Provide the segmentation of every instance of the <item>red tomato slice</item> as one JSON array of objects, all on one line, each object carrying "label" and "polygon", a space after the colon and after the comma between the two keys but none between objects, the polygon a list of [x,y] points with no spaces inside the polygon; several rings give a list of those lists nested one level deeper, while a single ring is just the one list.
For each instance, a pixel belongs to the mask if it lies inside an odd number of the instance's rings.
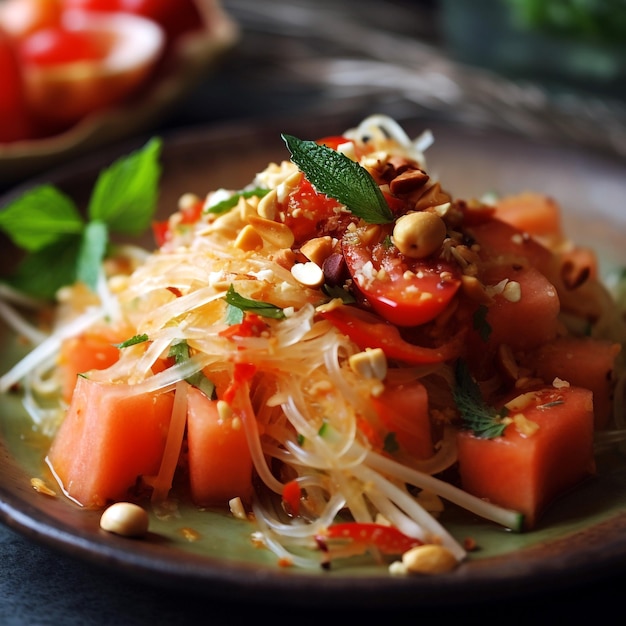
[{"label": "red tomato slice", "polygon": [[357,233],[347,233],[342,242],[342,249],[346,264],[355,286],[367,300],[375,311],[385,319],[398,326],[417,326],[433,320],[448,306],[456,294],[461,284],[460,272],[457,267],[440,259],[412,259],[404,256],[392,245],[387,245],[384,236],[377,243],[365,244]]},{"label": "red tomato slice", "polygon": [[310,182],[303,176],[300,185],[290,193],[281,207],[285,215],[284,222],[294,234],[294,246],[298,245],[313,238],[331,234],[340,237],[348,223],[356,219],[349,212],[339,212],[340,203],[324,194],[318,193]]}]

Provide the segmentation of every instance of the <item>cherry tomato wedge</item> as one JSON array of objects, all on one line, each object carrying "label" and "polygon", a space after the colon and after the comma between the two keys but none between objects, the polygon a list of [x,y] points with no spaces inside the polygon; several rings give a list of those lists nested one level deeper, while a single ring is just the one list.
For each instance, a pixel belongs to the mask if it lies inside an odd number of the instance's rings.
[{"label": "cherry tomato wedge", "polygon": [[367,300],[375,311],[385,319],[399,326],[417,326],[433,320],[450,304],[461,284],[461,277],[458,268],[442,260],[433,258],[421,259],[411,259],[401,254],[395,246],[389,244],[384,235],[377,241],[370,243],[363,243],[367,239],[359,236],[359,231],[346,233],[342,241],[342,249],[346,264],[354,285]]},{"label": "cherry tomato wedge", "polygon": [[328,234],[332,235],[341,234],[349,222],[355,219],[350,213],[340,211],[340,203],[334,199],[318,192],[308,180],[302,176],[300,184],[290,193],[282,204],[281,209],[285,216],[284,222],[294,234],[294,246],[298,245],[313,238]]},{"label": "cherry tomato wedge", "polygon": [[381,348],[388,358],[415,365],[421,365],[438,363],[457,358],[461,354],[463,347],[460,335],[456,336],[441,346],[434,348],[425,347],[409,343],[402,338],[398,328],[367,312],[351,306],[339,306],[321,312],[322,316],[347,336],[363,350],[367,348]]}]

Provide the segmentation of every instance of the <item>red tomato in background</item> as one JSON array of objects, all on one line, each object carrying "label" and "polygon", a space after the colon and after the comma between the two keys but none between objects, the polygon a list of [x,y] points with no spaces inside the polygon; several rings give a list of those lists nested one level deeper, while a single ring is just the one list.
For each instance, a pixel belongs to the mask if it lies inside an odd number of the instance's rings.
[{"label": "red tomato in background", "polygon": [[61,18],[61,0],[0,0],[0,28],[4,28],[7,34],[16,39],[20,39],[40,29],[58,25]]},{"label": "red tomato in background", "polygon": [[0,143],[15,141],[28,138],[31,133],[30,124],[26,112],[23,93],[22,81],[15,51],[10,39],[4,32],[0,30],[0,74],[2,85],[0,91]]},{"label": "red tomato in background", "polygon": [[69,9],[80,9],[94,11],[115,12],[115,11],[131,13],[152,19],[161,25],[166,30],[169,41],[186,32],[202,28],[204,23],[202,15],[194,0],[61,0],[64,8]]},{"label": "red tomato in background", "polygon": [[[365,245],[358,236],[347,234],[342,241],[342,250],[349,271],[356,287],[380,316],[397,326],[417,326],[431,321],[448,306],[460,287],[460,273],[457,267],[438,259],[412,259],[400,254],[397,248],[386,243],[384,229],[381,229],[381,240]],[[379,277],[378,270],[384,270],[384,276]]]},{"label": "red tomato in background", "polygon": [[41,66],[48,66],[79,61],[92,61],[104,58],[108,50],[108,46],[101,45],[103,42],[93,38],[93,33],[67,30],[60,26],[45,28],[37,31],[25,38],[19,45],[19,53],[21,60],[25,63],[31,63]]}]

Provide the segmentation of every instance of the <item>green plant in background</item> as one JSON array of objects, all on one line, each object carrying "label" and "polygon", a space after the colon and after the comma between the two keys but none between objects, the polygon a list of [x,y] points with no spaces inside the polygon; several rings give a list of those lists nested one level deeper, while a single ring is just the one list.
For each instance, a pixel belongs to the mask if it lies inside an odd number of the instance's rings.
[{"label": "green plant in background", "polygon": [[503,0],[512,8],[514,17],[520,26],[550,34],[587,41],[601,42],[605,44],[621,44],[626,46],[626,0]]}]

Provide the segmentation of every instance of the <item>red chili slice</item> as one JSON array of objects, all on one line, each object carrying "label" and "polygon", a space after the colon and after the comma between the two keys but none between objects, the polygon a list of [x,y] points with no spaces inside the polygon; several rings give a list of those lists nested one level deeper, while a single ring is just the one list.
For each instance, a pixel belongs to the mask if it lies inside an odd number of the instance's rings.
[{"label": "red chili slice", "polygon": [[316,543],[324,553],[323,567],[328,567],[332,558],[351,556],[363,553],[370,549],[375,549],[385,555],[400,555],[416,546],[423,545],[421,540],[406,535],[394,527],[376,523],[345,522],[332,525],[323,532],[315,536]]},{"label": "red chili slice", "polygon": [[381,348],[388,358],[394,359],[415,365],[433,364],[448,361],[460,356],[462,349],[461,338],[457,336],[437,348],[430,348],[412,344],[402,338],[397,327],[380,320],[364,311],[348,306],[340,306],[321,312],[322,316],[333,324],[339,330],[345,334],[363,350],[367,348]]}]

